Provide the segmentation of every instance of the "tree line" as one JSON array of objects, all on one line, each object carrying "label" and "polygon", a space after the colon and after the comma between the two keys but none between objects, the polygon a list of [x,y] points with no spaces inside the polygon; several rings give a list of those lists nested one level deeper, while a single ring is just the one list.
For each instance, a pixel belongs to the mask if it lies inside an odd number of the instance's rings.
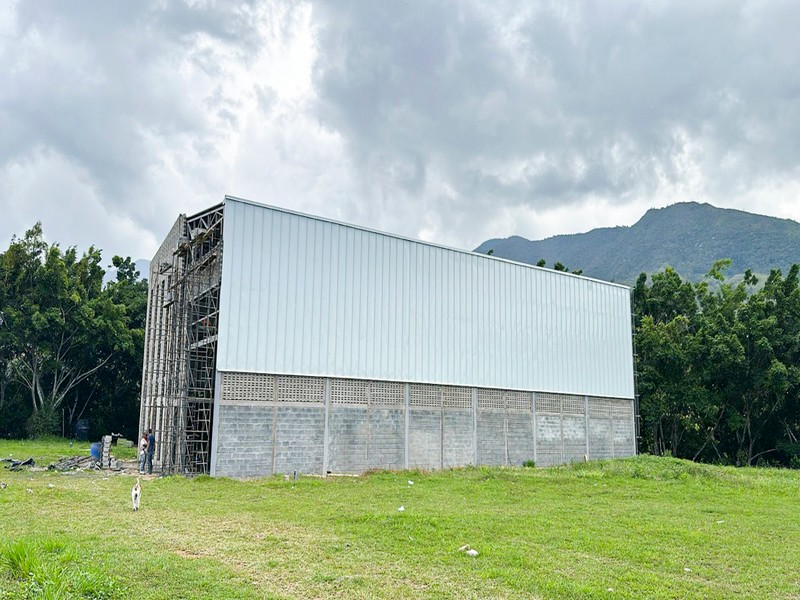
[{"label": "tree line", "polygon": [[776,464],[800,468],[800,290],[797,285],[800,265],[794,264],[786,274],[773,269],[762,284],[750,270],[737,282],[725,280],[724,271],[731,263],[725,260],[715,263],[704,280],[694,284],[684,280],[670,267],[651,276],[640,275],[633,290],[638,382],[641,419],[640,450],[700,461],[739,465]]},{"label": "tree line", "polygon": [[[761,283],[749,270],[738,280],[726,280],[724,273],[731,261],[718,261],[699,284],[684,280],[671,267],[651,275],[641,274],[633,288],[634,334],[640,413],[640,451],[701,461],[740,465],[773,464],[800,467],[800,265],[793,265],[786,274],[774,269]],[[112,257],[115,279],[104,284],[101,250],[91,247],[84,253],[45,242],[40,223],[0,253],[0,437],[20,437],[63,432],[69,435],[78,419],[89,419],[93,437],[113,431],[136,436],[147,302],[147,281],[141,278],[130,258]],[[569,270],[558,263],[557,270]]]},{"label": "tree line", "polygon": [[8,248],[0,254],[0,437],[17,437],[64,433],[69,436],[78,419],[88,419],[92,437],[113,431],[135,438],[138,425],[138,410],[147,298],[147,282],[141,278],[130,258],[113,257],[112,265],[116,270],[116,280],[105,283],[101,251],[92,247],[80,255],[75,247],[65,249],[45,241],[41,224],[37,224],[21,238],[13,238]]}]

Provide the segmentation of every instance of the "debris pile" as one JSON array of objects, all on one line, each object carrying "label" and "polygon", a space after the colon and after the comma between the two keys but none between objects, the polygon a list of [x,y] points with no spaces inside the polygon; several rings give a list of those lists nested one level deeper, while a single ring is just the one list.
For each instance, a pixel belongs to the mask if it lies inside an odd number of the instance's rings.
[{"label": "debris pile", "polygon": [[11,463],[5,467],[12,471],[19,471],[23,467],[30,467],[35,466],[35,461],[31,458],[26,459],[28,460],[21,461],[11,458],[6,459],[2,459],[2,462],[6,462]]},{"label": "debris pile", "polygon": [[83,455],[64,458],[55,463],[51,463],[48,467],[49,470],[64,471],[77,470],[92,469],[96,470],[100,468],[100,463],[90,456]]}]

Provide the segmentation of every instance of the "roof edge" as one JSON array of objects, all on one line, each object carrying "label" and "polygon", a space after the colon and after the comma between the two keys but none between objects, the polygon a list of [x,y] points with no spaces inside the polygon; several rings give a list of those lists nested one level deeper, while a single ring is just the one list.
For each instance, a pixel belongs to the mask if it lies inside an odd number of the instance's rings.
[{"label": "roof edge", "polygon": [[551,273],[620,288],[630,291],[632,287],[619,283],[606,281],[577,274],[549,269],[526,263],[452,247],[375,229],[290,209],[225,194],[223,204],[229,201],[238,202],[272,210],[283,213],[328,223],[411,242],[437,248],[486,259],[510,264],[544,272]]}]

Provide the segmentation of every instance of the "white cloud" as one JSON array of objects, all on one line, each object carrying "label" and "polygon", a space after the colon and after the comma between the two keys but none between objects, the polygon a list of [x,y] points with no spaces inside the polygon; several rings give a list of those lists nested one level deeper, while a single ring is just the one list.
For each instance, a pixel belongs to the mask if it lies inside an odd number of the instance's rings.
[{"label": "white cloud", "polygon": [[[105,264],[110,264],[115,248],[125,248],[138,257],[140,252],[146,252],[158,243],[153,233],[141,230],[128,215],[115,211],[109,211],[100,199],[89,174],[61,156],[50,152],[41,151],[29,156],[24,162],[7,164],[4,175],[0,180],[0,194],[5,199],[7,211],[5,215],[9,222],[18,224],[18,234],[34,225],[36,221],[41,221],[47,238],[50,242],[60,242],[62,246],[75,245],[76,232],[85,232],[91,234],[83,245],[83,250],[91,244],[104,250]],[[35,211],[31,210],[30,199],[36,199]]]},{"label": "white cloud", "polygon": [[0,57],[5,71],[0,91],[0,240],[43,220],[47,236],[68,245],[98,244],[110,254],[150,257],[179,212],[196,212],[228,193],[455,246],[471,248],[488,238],[515,234],[535,238],[636,222],[646,209],[691,199],[799,220],[800,56],[795,50],[800,11],[794,4],[737,2],[616,4],[541,2],[527,4],[477,1],[457,3],[250,3],[239,5],[169,2],[104,3],[9,2],[0,13]]}]

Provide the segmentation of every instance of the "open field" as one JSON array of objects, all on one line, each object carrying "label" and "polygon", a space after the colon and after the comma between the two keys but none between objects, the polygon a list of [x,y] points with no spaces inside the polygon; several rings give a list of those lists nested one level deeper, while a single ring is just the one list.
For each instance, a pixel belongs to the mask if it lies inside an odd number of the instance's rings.
[{"label": "open field", "polygon": [[[142,510],[135,514],[130,507],[132,476],[99,472],[59,473],[0,471],[0,539],[0,598],[37,597],[161,598],[396,597],[607,597],[800,598],[800,473],[785,470],[721,468],[647,456],[549,469],[469,469],[435,473],[376,473],[361,477],[250,480],[164,478],[143,480]],[[81,448],[54,441],[38,444],[0,441],[0,457],[43,458],[43,464]],[[465,543],[480,551],[475,559],[457,551]]]}]

